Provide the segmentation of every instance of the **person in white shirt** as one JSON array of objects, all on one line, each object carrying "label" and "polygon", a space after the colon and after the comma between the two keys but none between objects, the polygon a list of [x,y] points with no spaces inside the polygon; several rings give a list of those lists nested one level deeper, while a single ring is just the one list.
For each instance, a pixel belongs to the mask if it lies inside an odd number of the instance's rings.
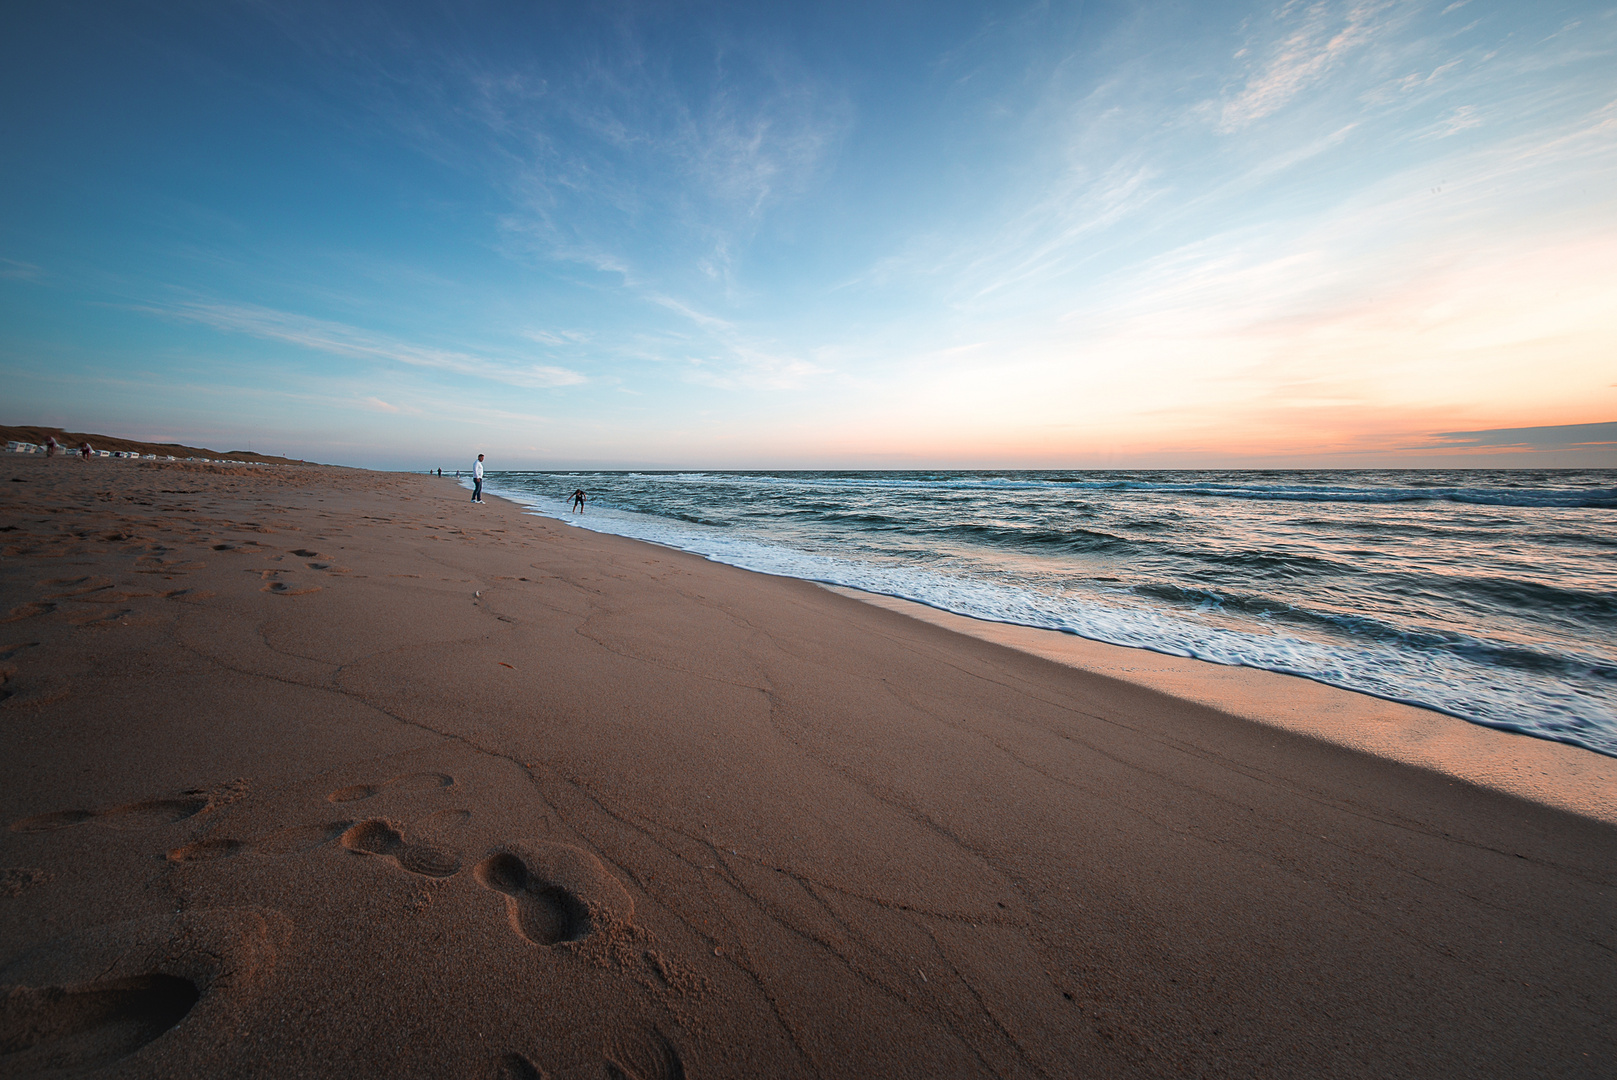
[{"label": "person in white shirt", "polygon": [[484,469],[484,455],[479,453],[473,467],[474,491],[472,502],[479,503],[483,502],[481,497]]}]

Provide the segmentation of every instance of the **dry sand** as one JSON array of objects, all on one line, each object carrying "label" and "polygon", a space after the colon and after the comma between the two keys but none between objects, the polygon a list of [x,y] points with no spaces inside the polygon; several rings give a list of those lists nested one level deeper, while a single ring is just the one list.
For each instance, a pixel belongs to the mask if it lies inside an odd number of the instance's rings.
[{"label": "dry sand", "polygon": [[319,468],[260,469],[19,459],[0,462],[0,732],[0,844],[0,1075],[352,1077],[1611,1076],[1617,1057],[1617,828],[1575,808],[1586,795],[1533,799],[1242,717],[1239,688],[1205,702],[1005,647],[791,580],[766,577],[528,516],[496,499],[475,508],[450,480]]}]

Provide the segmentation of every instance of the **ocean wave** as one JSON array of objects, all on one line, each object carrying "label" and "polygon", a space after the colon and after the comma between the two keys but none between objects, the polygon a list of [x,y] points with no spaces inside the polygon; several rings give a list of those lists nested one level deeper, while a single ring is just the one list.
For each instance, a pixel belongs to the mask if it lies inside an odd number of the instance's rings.
[{"label": "ocean wave", "polygon": [[[1017,488],[1139,493],[1266,501],[1387,504],[1433,501],[1499,507],[1617,509],[1617,486],[1574,487],[1504,483],[1493,485],[1462,485],[1400,474],[1402,484],[1346,485],[1321,481],[1301,483],[1234,483],[1215,480],[1151,479],[1073,475],[1044,476],[1010,473],[994,475],[951,473],[843,473],[834,471],[793,473],[722,472],[718,473],[648,472],[621,474],[627,478],[648,483],[714,488],[729,485],[784,487],[824,487],[873,490],[918,489],[998,491]],[[1335,473],[1312,473],[1316,476],[1336,478]]]},{"label": "ocean wave", "polygon": [[1292,502],[1386,504],[1442,501],[1473,505],[1533,508],[1617,508],[1617,489],[1597,491],[1565,490],[1510,491],[1491,489],[1404,488],[1400,489],[1307,488],[1254,486],[1244,487],[1193,484],[1156,484],[1141,482],[1097,484],[1105,490],[1146,492],[1198,497]]},{"label": "ocean wave", "polygon": [[1039,528],[1021,528],[1003,525],[958,524],[919,527],[918,532],[931,537],[994,545],[1012,549],[1023,548],[1035,550],[1087,553],[1106,552],[1140,553],[1144,546],[1138,541],[1100,530],[1076,528],[1062,530]]},{"label": "ocean wave", "polygon": [[1572,617],[1604,623],[1617,622],[1617,592],[1582,589],[1511,578],[1455,576],[1445,580],[1448,588],[1472,595],[1491,607],[1502,605],[1519,608],[1540,607],[1561,617]]}]

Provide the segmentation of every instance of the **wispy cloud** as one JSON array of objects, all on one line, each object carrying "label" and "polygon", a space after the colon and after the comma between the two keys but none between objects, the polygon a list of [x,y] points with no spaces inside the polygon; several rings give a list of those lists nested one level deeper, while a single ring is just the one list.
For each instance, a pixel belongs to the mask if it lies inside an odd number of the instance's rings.
[{"label": "wispy cloud", "polygon": [[739,349],[716,366],[698,358],[693,358],[684,376],[690,382],[719,389],[730,390],[742,389],[766,391],[782,391],[800,389],[808,379],[825,373],[827,369],[799,357],[773,354],[751,349]]},{"label": "wispy cloud", "polygon": [[1070,260],[1084,241],[1144,211],[1166,192],[1158,171],[1149,165],[1133,160],[1118,162],[1099,176],[1088,175],[1088,170],[1077,169],[1044,198],[1013,220],[985,252],[967,262],[962,270],[968,277],[981,281],[974,294],[976,299],[1035,280],[1047,280],[1069,267]]},{"label": "wispy cloud", "polygon": [[[598,42],[593,60],[541,85],[517,72],[491,72],[483,63],[448,62],[440,74],[445,100],[470,102],[440,115],[461,140],[486,144],[477,158],[488,177],[511,201],[500,222],[517,251],[623,276],[625,284],[678,281],[693,270],[727,284],[732,252],[755,231],[767,210],[812,186],[850,122],[850,108],[838,94],[781,54],[746,42],[709,42],[710,56],[693,56],[679,78],[667,69],[667,58],[649,56],[633,19],[621,23],[618,36]],[[659,237],[657,259],[647,258],[647,236]],[[419,111],[400,123],[419,124]]]},{"label": "wispy cloud", "polygon": [[555,347],[568,347],[580,345],[590,340],[592,335],[588,332],[575,330],[558,330],[526,329],[518,332],[524,337],[540,344]]},{"label": "wispy cloud", "polygon": [[[313,58],[339,98],[361,102],[374,120],[408,146],[483,185],[506,204],[492,213],[503,235],[502,254],[524,261],[570,265],[669,290],[694,272],[728,286],[731,260],[771,210],[816,185],[854,119],[845,90],[810,67],[773,35],[748,32],[749,20],[707,19],[631,5],[597,9],[538,5],[500,19],[422,17],[385,4],[356,4],[323,13],[264,11],[264,16]],[[485,40],[489,25],[504,25],[506,40]]]},{"label": "wispy cloud", "polygon": [[375,396],[362,397],[359,402],[362,408],[372,411],[396,415],[408,413],[414,415],[420,415],[420,410],[416,408],[403,406],[391,403]]},{"label": "wispy cloud", "polygon": [[1484,121],[1475,106],[1465,105],[1454,109],[1436,125],[1433,136],[1440,138],[1446,138],[1462,131],[1481,126]]},{"label": "wispy cloud", "polygon": [[40,277],[44,272],[39,266],[26,262],[0,257],[0,278],[14,280],[31,280]]},{"label": "wispy cloud", "polygon": [[[1544,193],[1595,183],[1617,157],[1610,107],[1578,114],[1576,85],[1555,89],[1559,97],[1537,101],[1541,123],[1500,128],[1488,137],[1402,150],[1433,135],[1454,135],[1483,125],[1484,107],[1452,100],[1488,89],[1502,69],[1550,68],[1574,43],[1561,42],[1489,62],[1469,54],[1462,64],[1452,28],[1414,21],[1410,4],[1288,3],[1248,31],[1248,47],[1228,97],[1190,106],[1137,88],[1157,86],[1161,72],[1138,71],[1044,107],[1071,164],[1048,177],[1020,209],[947,239],[918,236],[907,253],[886,256],[840,287],[936,281],[958,316],[964,306],[996,300],[1026,328],[1040,307],[1059,305],[1055,318],[1115,320],[1119,309],[1152,310],[1163,319],[1214,294],[1203,290],[1240,268],[1217,302],[1229,313],[1263,297],[1272,309],[1311,290],[1327,290],[1376,271],[1366,256],[1376,244],[1399,248],[1418,235],[1452,251],[1462,250],[1501,219],[1558,205]],[[1282,130],[1254,124],[1289,103],[1298,106]],[[1194,132],[1239,119],[1244,130],[1198,141]],[[1185,290],[1164,308],[1164,289]],[[1130,98],[1113,87],[1125,84],[1137,90]]]},{"label": "wispy cloud", "polygon": [[569,369],[412,344],[338,323],[253,305],[181,300],[173,304],[144,306],[140,310],[224,330],[275,340],[335,355],[441,370],[524,388],[543,389],[579,384],[587,381],[585,376]]},{"label": "wispy cloud", "polygon": [[713,316],[667,296],[653,295],[653,302],[677,313],[695,325],[703,333],[701,342],[672,342],[655,352],[664,362],[679,356],[685,380],[714,388],[777,391],[799,389],[812,377],[827,374],[829,369],[796,355],[773,349],[754,340],[732,321]]},{"label": "wispy cloud", "polygon": [[1231,134],[1281,109],[1303,92],[1321,82],[1351,54],[1367,45],[1376,33],[1387,28],[1384,16],[1392,4],[1383,2],[1358,2],[1343,6],[1324,2],[1304,4],[1291,0],[1274,13],[1274,28],[1279,35],[1267,41],[1249,42],[1235,57],[1247,62],[1248,72],[1239,88],[1225,95],[1217,106],[1216,131]]},{"label": "wispy cloud", "polygon": [[[1247,46],[1235,57],[1204,57],[1190,73],[1167,72],[1137,59],[1107,69],[1098,49],[1093,82],[1075,82],[1071,73],[1087,66],[1067,63],[1046,74],[1041,99],[1025,124],[1039,136],[1015,185],[1026,197],[967,227],[914,238],[907,252],[885,256],[841,286],[934,280],[955,310],[1047,303],[1051,293],[1086,291],[1084,277],[1115,264],[1119,252],[1149,248],[1151,235],[1170,243],[1215,218],[1224,230],[1231,215],[1250,215],[1250,201],[1268,185],[1284,184],[1365,133],[1359,92],[1381,76],[1350,72],[1301,127],[1279,136],[1210,139],[1209,127],[1231,136],[1349,68],[1348,59],[1388,31],[1387,2],[1344,4],[1286,4],[1247,30]],[[1225,80],[1231,88],[1222,99],[1191,98],[1170,88],[1195,84],[1194,77]]]},{"label": "wispy cloud", "polygon": [[734,323],[698,311],[679,301],[667,296],[653,294],[648,297],[658,305],[672,310],[706,329],[734,332]]}]

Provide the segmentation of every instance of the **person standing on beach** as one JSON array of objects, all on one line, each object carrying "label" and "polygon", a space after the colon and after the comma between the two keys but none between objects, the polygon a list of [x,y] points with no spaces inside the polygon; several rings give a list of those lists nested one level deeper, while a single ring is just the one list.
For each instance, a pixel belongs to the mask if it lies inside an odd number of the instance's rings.
[{"label": "person standing on beach", "polygon": [[474,493],[471,502],[482,503],[481,493],[483,481],[484,467],[484,454],[479,454],[473,467]]},{"label": "person standing on beach", "polygon": [[582,513],[584,509],[584,505],[588,495],[581,489],[576,489],[572,496],[573,511],[577,513]]}]

